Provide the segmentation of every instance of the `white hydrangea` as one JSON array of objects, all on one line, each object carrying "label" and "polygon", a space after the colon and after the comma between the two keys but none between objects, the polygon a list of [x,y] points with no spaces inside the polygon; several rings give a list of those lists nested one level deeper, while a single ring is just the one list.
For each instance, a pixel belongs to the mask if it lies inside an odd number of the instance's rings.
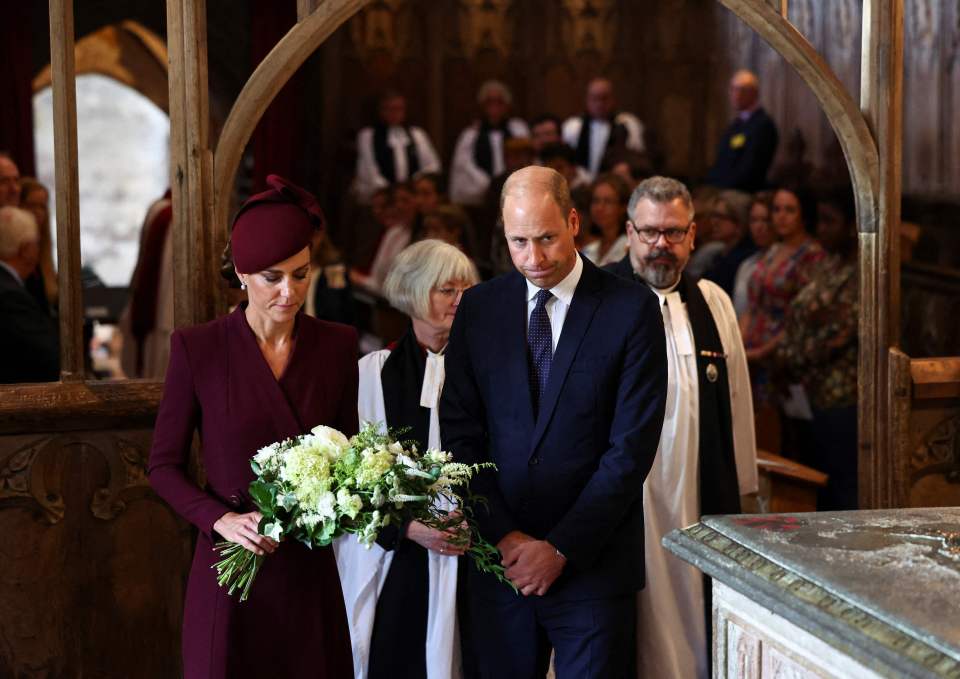
[{"label": "white hydrangea", "polygon": [[363,508],[363,503],[362,498],[358,495],[352,494],[346,489],[342,488],[338,490],[336,497],[337,503],[337,508],[341,514],[348,516],[351,519],[355,519],[357,515]]},{"label": "white hydrangea", "polygon": [[320,494],[313,509],[317,515],[324,519],[336,519],[336,510],[337,498],[332,492],[328,491]]}]

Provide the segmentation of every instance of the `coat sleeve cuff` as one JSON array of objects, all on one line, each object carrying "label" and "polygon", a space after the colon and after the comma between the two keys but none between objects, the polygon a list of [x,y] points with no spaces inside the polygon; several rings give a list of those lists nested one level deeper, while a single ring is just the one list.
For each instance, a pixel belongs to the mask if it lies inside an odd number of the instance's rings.
[{"label": "coat sleeve cuff", "polygon": [[198,510],[194,523],[207,537],[213,543],[219,542],[223,539],[213,528],[214,524],[227,513],[235,510],[211,498],[208,502],[205,502],[203,507]]}]

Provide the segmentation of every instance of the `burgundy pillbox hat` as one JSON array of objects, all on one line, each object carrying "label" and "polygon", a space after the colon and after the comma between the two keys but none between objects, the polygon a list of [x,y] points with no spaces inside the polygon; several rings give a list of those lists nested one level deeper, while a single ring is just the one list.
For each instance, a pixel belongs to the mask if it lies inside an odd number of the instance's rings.
[{"label": "burgundy pillbox hat", "polygon": [[325,220],[317,199],[310,193],[277,175],[269,175],[266,182],[271,188],[248,199],[241,207],[234,219],[231,236],[231,247],[234,264],[238,273],[252,273],[264,270],[291,257],[310,245],[314,231],[325,227]]}]

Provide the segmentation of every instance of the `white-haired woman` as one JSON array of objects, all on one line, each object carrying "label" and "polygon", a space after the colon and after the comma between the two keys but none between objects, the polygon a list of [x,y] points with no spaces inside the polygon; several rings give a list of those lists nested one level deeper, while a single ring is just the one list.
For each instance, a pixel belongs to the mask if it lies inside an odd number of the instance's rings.
[{"label": "white-haired woman", "polygon": [[[355,676],[359,679],[395,678],[442,679],[461,676],[456,626],[457,557],[465,550],[447,541],[448,535],[413,521],[407,525],[384,529],[372,549],[364,549],[351,535],[340,539],[335,545],[352,638]],[[454,246],[430,238],[407,247],[397,257],[384,283],[384,295],[393,306],[412,317],[408,331],[390,348],[367,355],[360,360],[359,413],[360,421],[379,422],[390,428],[408,428],[404,438],[416,441],[418,449],[440,448],[438,404],[444,377],[443,356],[453,319],[464,290],[478,282],[478,274],[470,259]]]},{"label": "white-haired woman", "polygon": [[508,117],[513,97],[505,84],[495,80],[488,80],[478,90],[477,100],[480,110],[480,118],[462,131],[457,141],[451,166],[449,194],[451,202],[465,206],[479,206],[483,204],[492,179],[506,171],[503,152],[506,140],[516,137],[529,138],[529,128],[522,119]]}]

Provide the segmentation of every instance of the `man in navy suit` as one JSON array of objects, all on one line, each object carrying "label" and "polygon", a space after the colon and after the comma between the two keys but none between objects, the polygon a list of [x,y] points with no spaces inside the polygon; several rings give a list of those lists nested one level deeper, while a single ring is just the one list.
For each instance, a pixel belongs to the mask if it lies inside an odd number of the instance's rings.
[{"label": "man in navy suit", "polygon": [[446,378],[440,410],[442,443],[460,462],[494,462],[498,471],[478,474],[472,488],[488,502],[476,512],[481,534],[500,549],[507,576],[519,591],[519,595],[491,576],[469,569],[468,620],[479,676],[516,679],[544,677],[552,647],[558,679],[635,676],[635,592],[644,585],[642,485],[655,457],[664,414],[667,374],[663,321],[656,296],[645,287],[610,276],[579,256],[573,242],[580,226],[566,182],[554,169],[527,166],[511,175],[502,189],[501,210],[509,249],[516,271],[470,289],[464,295],[455,318],[446,355]]},{"label": "man in navy suit", "polygon": [[734,74],[730,84],[730,97],[737,116],[724,133],[718,146],[715,161],[706,178],[707,183],[715,186],[749,192],[756,192],[767,187],[767,175],[778,145],[778,133],[776,125],[759,103],[759,82],[755,74],[747,70],[741,70]]}]

